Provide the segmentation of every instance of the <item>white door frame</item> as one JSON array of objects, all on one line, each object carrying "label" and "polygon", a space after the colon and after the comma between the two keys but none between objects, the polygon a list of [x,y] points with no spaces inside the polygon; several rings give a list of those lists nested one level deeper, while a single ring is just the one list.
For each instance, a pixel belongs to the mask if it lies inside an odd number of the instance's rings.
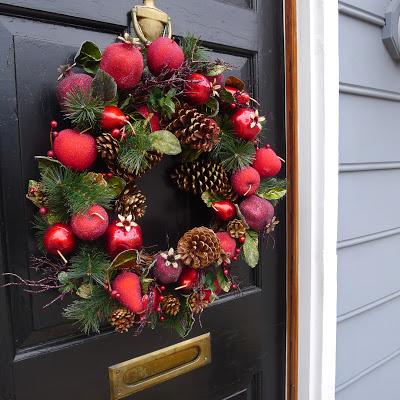
[{"label": "white door frame", "polygon": [[299,228],[299,352],[298,364],[299,400],[335,400],[336,323],[337,262],[336,257],[338,189],[339,92],[338,17],[338,1],[328,0],[297,0],[298,56],[298,120]]}]

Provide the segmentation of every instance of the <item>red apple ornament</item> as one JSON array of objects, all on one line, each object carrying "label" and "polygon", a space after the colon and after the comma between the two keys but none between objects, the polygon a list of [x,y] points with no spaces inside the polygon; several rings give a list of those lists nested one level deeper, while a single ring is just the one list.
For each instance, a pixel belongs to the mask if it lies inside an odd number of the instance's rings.
[{"label": "red apple ornament", "polygon": [[199,274],[198,270],[189,267],[185,267],[182,272],[179,278],[177,290],[189,291],[195,287],[199,280]]},{"label": "red apple ornament", "polygon": [[61,108],[65,110],[65,101],[69,94],[75,92],[79,91],[87,95],[90,91],[93,78],[89,75],[82,73],[73,73],[70,69],[62,78],[57,84],[56,93],[57,98]]},{"label": "red apple ornament", "polygon": [[121,251],[132,249],[140,250],[142,246],[142,232],[140,226],[133,221],[132,215],[125,217],[118,215],[119,219],[112,222],[108,227],[106,231],[106,247],[108,252],[111,257],[116,257]]},{"label": "red apple ornament", "polygon": [[90,167],[96,159],[97,155],[96,144],[95,140],[91,135],[82,133],[76,130],[70,129],[66,129],[59,132],[53,143],[53,150],[54,154],[59,161],[67,167],[77,171],[82,171]]},{"label": "red apple ornament", "polygon": [[265,119],[265,117],[260,117],[258,111],[250,108],[239,108],[230,118],[234,130],[237,136],[243,139],[251,141],[255,139],[262,129],[261,121],[262,123]]},{"label": "red apple ornament", "polygon": [[60,223],[49,226],[44,234],[43,238],[43,242],[46,252],[53,255],[59,255],[65,260],[64,256],[70,254],[74,250],[76,245],[76,241],[72,229],[68,225]]},{"label": "red apple ornament", "polygon": [[184,90],[184,95],[188,101],[192,104],[197,105],[202,105],[206,103],[210,98],[213,93],[213,89],[212,85],[208,79],[203,75],[198,73],[194,73],[189,75],[187,79]]},{"label": "red apple ornament", "polygon": [[217,216],[219,218],[224,221],[228,221],[232,219],[236,214],[236,209],[234,204],[230,201],[220,201],[212,203],[212,208]]},{"label": "red apple ornament", "polygon": [[130,43],[113,43],[106,47],[103,53],[99,68],[108,73],[112,77],[113,77],[119,89],[125,90],[133,88],[140,81],[143,71],[144,66],[143,57],[140,51]]},{"label": "red apple ornament", "polygon": [[126,307],[131,311],[136,314],[143,312],[145,305],[142,300],[141,286],[140,279],[135,273],[131,272],[123,272],[116,277],[112,283],[112,288],[118,295],[117,299],[120,303]]},{"label": "red apple ornament", "polygon": [[122,128],[127,122],[127,118],[123,112],[119,108],[115,106],[105,106],[103,111],[102,116],[100,123],[100,127],[105,130],[110,130]]},{"label": "red apple ornament", "polygon": [[241,196],[248,196],[252,195],[256,192],[259,187],[260,183],[260,176],[256,169],[249,166],[250,167],[245,167],[237,171],[232,175],[231,180],[232,186],[236,193]]},{"label": "red apple ornament", "polygon": [[100,206],[95,204],[90,207],[86,212],[73,215],[71,218],[71,227],[73,232],[79,239],[84,240],[91,241],[96,239],[103,235],[107,229],[109,220],[108,215],[104,208]]},{"label": "red apple ornament", "polygon": [[225,253],[229,258],[231,258],[235,256],[236,245],[236,241],[232,238],[228,232],[216,232],[216,235],[220,241],[221,247]]},{"label": "red apple ornament", "polygon": [[252,195],[241,202],[239,206],[241,212],[246,222],[250,228],[255,230],[259,232],[263,231],[266,226],[271,222],[274,215],[274,208],[270,202],[255,195]]},{"label": "red apple ornament", "polygon": [[268,178],[272,177],[278,174],[281,169],[282,164],[281,160],[271,148],[270,145],[265,146],[265,147],[257,149],[255,154],[255,158],[253,162],[253,166],[259,173],[261,177]]},{"label": "red apple ornament", "polygon": [[150,71],[153,75],[158,76],[164,71],[171,71],[171,72],[180,68],[184,61],[184,54],[182,48],[172,39],[165,37],[160,37],[151,43],[147,50],[147,59],[148,67]]}]

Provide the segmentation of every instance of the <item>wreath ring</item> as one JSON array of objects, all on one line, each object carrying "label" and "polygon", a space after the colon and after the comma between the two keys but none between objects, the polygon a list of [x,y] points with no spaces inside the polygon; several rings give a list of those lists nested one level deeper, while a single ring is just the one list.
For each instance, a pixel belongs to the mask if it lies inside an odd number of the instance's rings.
[{"label": "wreath ring", "polygon": [[[57,87],[57,98],[64,116],[64,122],[50,121],[50,149],[46,156],[37,156],[40,180],[29,180],[27,197],[38,209],[34,219],[39,248],[44,253],[32,256],[32,266],[38,279],[29,279],[9,273],[10,280],[6,285],[22,286],[28,292],[39,293],[50,290],[57,293],[52,303],[68,295],[74,299],[64,310],[64,317],[77,321],[85,333],[99,332],[101,326],[108,323],[118,332],[126,332],[131,329],[137,334],[146,326],[154,327],[159,324],[171,327],[182,337],[189,333],[197,316],[222,292],[239,291],[239,284],[231,274],[231,264],[241,256],[251,268],[258,264],[259,237],[272,232],[277,224],[274,207],[286,193],[285,180],[274,178],[281,168],[282,161],[269,146],[260,147],[260,135],[264,118],[259,115],[257,102],[246,92],[244,82],[232,76],[225,79],[224,73],[232,67],[220,60],[208,61],[198,38],[188,34],[179,44],[167,37],[161,37],[144,47],[126,33],[118,42],[108,45],[103,52],[93,42],[85,41],[75,56],[73,65],[60,67],[60,77]],[[212,225],[195,227],[184,233],[175,246],[155,254],[143,249],[140,221],[146,210],[146,197],[137,186],[137,180],[165,156],[179,156],[181,161],[171,174],[171,181],[177,188],[201,197],[205,204],[214,211],[215,219]]]}]

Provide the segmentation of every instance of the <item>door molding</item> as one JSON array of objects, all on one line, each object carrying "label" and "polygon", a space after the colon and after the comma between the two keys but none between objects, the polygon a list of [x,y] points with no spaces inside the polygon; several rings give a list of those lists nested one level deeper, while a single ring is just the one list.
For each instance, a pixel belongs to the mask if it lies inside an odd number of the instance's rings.
[{"label": "door molding", "polygon": [[286,114],[287,122],[289,198],[288,203],[288,219],[293,226],[288,226],[288,293],[287,400],[335,400],[337,259],[336,253],[338,196],[339,89],[338,3],[328,0],[292,0],[285,0],[286,40]]}]

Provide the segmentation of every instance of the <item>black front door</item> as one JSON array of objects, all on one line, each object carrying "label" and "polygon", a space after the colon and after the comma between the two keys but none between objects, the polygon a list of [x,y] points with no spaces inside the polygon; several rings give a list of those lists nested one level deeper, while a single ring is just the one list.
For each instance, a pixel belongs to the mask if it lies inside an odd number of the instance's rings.
[{"label": "black front door", "polygon": [[[124,0],[109,1],[99,0],[14,0],[0,2],[0,157],[1,213],[0,272],[11,272],[28,276],[28,258],[34,245],[30,228],[32,208],[24,198],[27,180],[38,173],[33,156],[46,153],[48,122],[59,117],[54,92],[58,66],[74,54],[82,41],[91,40],[103,48],[129,25],[128,13],[135,2]],[[210,331],[212,347],[212,363],[204,367],[129,397],[133,399],[173,399],[180,398],[198,400],[245,399],[283,399],[285,378],[285,253],[284,210],[280,209],[281,222],[274,245],[263,251],[259,267],[252,271],[241,265],[242,295],[226,295],[203,313],[202,328],[198,326],[191,332],[191,338]],[[62,303],[43,309],[50,298],[46,295],[32,297],[20,290],[0,290],[0,398],[23,400],[104,400],[109,398],[108,366],[115,364],[179,342],[179,338],[165,330],[146,330],[141,336],[121,335],[106,330],[101,335],[86,337],[61,317]],[[285,150],[284,123],[283,32],[282,2],[273,0],[161,0],[156,4],[172,17],[174,34],[178,36],[189,32],[200,36],[213,54],[239,67],[237,74],[248,83],[268,119],[266,138],[282,156]],[[170,206],[178,203],[179,193],[168,184],[160,166],[151,173],[144,183],[146,193],[150,201],[144,231],[161,247],[165,247],[165,233],[174,233],[177,237],[203,219],[201,204],[187,202],[185,210]]]}]

